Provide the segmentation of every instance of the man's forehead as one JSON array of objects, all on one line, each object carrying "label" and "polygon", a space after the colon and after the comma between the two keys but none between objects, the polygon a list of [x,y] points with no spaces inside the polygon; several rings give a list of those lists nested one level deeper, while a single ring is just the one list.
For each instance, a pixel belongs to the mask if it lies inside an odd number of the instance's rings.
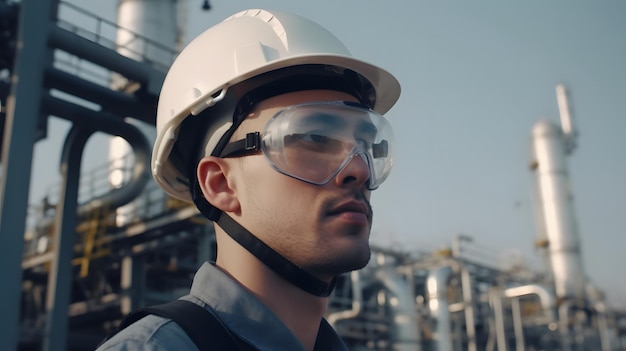
[{"label": "man's forehead", "polygon": [[331,90],[308,90],[304,91],[300,91],[283,94],[269,98],[256,104],[246,119],[242,123],[237,132],[245,132],[260,131],[273,116],[281,110],[289,106],[299,104],[310,102],[327,101],[342,101],[359,102],[356,98],[349,94],[342,92]]}]

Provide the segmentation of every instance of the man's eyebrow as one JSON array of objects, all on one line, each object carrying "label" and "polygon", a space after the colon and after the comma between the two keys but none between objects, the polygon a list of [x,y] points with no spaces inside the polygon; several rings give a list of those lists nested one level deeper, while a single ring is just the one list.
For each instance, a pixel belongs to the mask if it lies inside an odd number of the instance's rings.
[{"label": "man's eyebrow", "polygon": [[310,123],[317,123],[321,124],[325,127],[340,128],[345,126],[346,122],[342,118],[338,118],[333,114],[318,112],[313,112],[303,118],[305,120]]},{"label": "man's eyebrow", "polygon": [[[338,129],[343,128],[349,123],[343,118],[338,118],[333,114],[321,112],[313,112],[303,118],[309,123],[313,123],[318,124],[322,127],[327,128],[336,128]],[[361,121],[357,122],[354,132],[355,135],[366,135],[374,137],[378,133],[378,129],[369,119],[365,121],[361,119]],[[357,117],[353,117],[356,119]]]},{"label": "man's eyebrow", "polygon": [[363,121],[365,122],[360,122],[355,130],[355,134],[365,134],[369,135],[374,136],[378,133],[378,128],[372,123]]}]

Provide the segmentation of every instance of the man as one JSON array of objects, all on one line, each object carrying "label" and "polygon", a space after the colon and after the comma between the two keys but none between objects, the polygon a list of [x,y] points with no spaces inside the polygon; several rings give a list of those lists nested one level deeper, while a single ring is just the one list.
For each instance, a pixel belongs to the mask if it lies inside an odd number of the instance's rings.
[{"label": "man", "polygon": [[[383,116],[399,98],[400,87],[396,79],[384,70],[353,58],[341,42],[318,24],[291,14],[250,9],[232,16],[201,34],[182,51],[169,70],[160,95],[152,170],[157,183],[171,196],[194,203],[205,216],[214,221],[218,251],[216,263],[204,263],[195,276],[190,295],[181,298],[201,306],[214,317],[241,349],[266,350],[345,350],[346,346],[322,317],[337,275],[364,267],[370,259],[369,238],[372,220],[370,193],[384,181],[391,169],[393,140],[390,127]],[[195,350],[199,348],[178,324],[167,318],[150,315],[132,324],[102,345],[100,350]],[[205,336],[209,339],[218,332],[207,326]]]}]

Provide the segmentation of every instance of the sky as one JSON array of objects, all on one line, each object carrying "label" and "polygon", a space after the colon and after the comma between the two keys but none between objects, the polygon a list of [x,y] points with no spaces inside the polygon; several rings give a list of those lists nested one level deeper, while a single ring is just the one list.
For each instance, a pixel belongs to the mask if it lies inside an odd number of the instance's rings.
[{"label": "sky", "polygon": [[[545,119],[558,123],[559,117],[555,88],[561,82],[567,87],[575,127],[579,132],[578,147],[568,159],[568,163],[585,271],[591,283],[606,293],[613,307],[626,307],[626,279],[616,279],[618,270],[626,265],[626,156],[626,117],[623,108],[626,90],[626,1],[597,2],[569,0],[508,2],[500,1],[434,1],[412,0],[377,1],[211,0],[211,11],[201,11],[202,0],[188,0],[188,22],[185,28],[185,42],[212,25],[241,10],[252,8],[273,9],[301,14],[321,24],[342,40],[355,57],[383,67],[395,75],[402,85],[402,96],[387,116],[395,131],[396,153],[392,174],[373,196],[374,219],[372,243],[408,252],[428,252],[448,247],[458,234],[470,236],[476,249],[485,257],[503,266],[520,259],[532,267],[541,268],[540,258],[534,248],[536,228],[533,203],[533,175],[529,169],[532,127],[538,120]],[[54,182],[54,176],[40,177],[58,168],[62,124],[52,123],[48,139],[36,145],[32,197],[45,185]],[[70,2],[115,21],[117,1],[74,0]],[[97,137],[89,143],[92,150],[104,150],[108,146]]]}]

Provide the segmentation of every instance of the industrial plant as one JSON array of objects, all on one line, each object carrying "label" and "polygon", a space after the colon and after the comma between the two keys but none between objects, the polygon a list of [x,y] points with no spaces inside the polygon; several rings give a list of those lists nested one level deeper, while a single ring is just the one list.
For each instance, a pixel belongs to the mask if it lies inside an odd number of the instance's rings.
[{"label": "industrial plant", "polygon": [[[187,294],[194,273],[203,262],[215,260],[216,242],[212,224],[191,205],[164,195],[149,175],[156,101],[164,76],[180,45],[181,36],[175,13],[176,1],[119,1],[117,22],[108,21],[87,10],[60,0],[0,0],[0,101],[1,105],[0,270],[4,278],[0,298],[4,305],[0,320],[0,350],[93,350],[127,313],[139,307],[166,302]],[[531,130],[532,150],[529,172],[534,178],[534,201],[540,230],[535,244],[545,260],[545,269],[538,273],[523,266],[501,268],[472,255],[473,237],[457,235],[448,248],[423,254],[373,246],[371,262],[362,270],[341,276],[330,299],[326,317],[352,350],[449,351],[626,350],[626,312],[608,308],[603,292],[586,281],[567,162],[576,148],[576,128],[572,125],[566,86],[558,85],[555,90],[561,121],[539,120]],[[34,143],[45,138],[50,115],[71,123],[59,164],[63,180],[34,203],[27,201]],[[82,173],[81,161],[87,142],[96,132],[113,136],[109,162],[98,168]],[[152,29],[137,13],[153,16],[169,12],[170,25]],[[141,34],[158,30],[160,41],[155,43]]]}]

